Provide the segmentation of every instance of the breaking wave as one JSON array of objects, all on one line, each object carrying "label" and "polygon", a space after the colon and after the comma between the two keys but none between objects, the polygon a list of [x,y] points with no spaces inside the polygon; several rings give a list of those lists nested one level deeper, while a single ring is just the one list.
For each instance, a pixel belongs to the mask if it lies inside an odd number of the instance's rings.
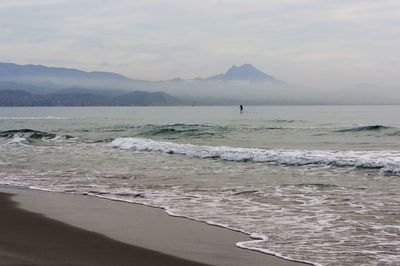
[{"label": "breaking wave", "polygon": [[356,127],[340,129],[336,130],[336,132],[355,132],[372,131],[379,131],[383,130],[394,129],[394,127],[387,126],[381,125],[369,125],[365,126],[356,126]]},{"label": "breaking wave", "polygon": [[137,135],[142,136],[160,136],[158,135],[167,136],[195,137],[210,136],[218,135],[228,130],[228,128],[223,126],[216,126],[197,124],[168,124],[164,125],[145,125],[138,128],[141,132]]},{"label": "breaking wave", "polygon": [[68,135],[59,135],[51,133],[45,132],[29,129],[19,129],[17,130],[13,130],[1,131],[0,134],[0,138],[4,138],[11,139],[10,143],[32,143],[33,141],[42,140],[52,140],[65,139],[69,139],[73,138],[72,136]]},{"label": "breaking wave", "polygon": [[131,136],[140,137],[151,137],[155,136],[164,137],[168,139],[173,139],[182,137],[185,138],[196,138],[216,136],[222,136],[226,133],[230,131],[236,129],[228,126],[215,125],[201,124],[181,124],[155,124],[133,125],[123,125],[111,127],[105,127],[97,128],[97,130],[104,132],[129,132]]},{"label": "breaking wave", "polygon": [[176,154],[207,159],[219,159],[228,161],[245,162],[271,163],[275,164],[284,165],[302,166],[307,165],[326,165],[340,167],[351,167],[373,169],[379,169],[383,173],[395,175],[400,175],[400,151],[353,151],[331,150],[297,150],[275,149],[236,148],[225,146],[204,146],[189,144],[183,144],[139,138],[118,138],[108,144],[115,148],[126,149],[131,149],[141,151],[160,152],[166,154]]},{"label": "breaking wave", "polygon": [[279,123],[289,123],[300,122],[304,122],[303,120],[299,120],[287,119],[276,119],[272,120],[272,122]]}]

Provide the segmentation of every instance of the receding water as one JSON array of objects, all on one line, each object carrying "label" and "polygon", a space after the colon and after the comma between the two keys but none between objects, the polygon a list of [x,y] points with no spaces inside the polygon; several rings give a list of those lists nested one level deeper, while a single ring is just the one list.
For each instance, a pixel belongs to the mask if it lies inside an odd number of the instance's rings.
[{"label": "receding water", "polygon": [[400,265],[400,134],[400,106],[278,106],[274,107],[248,107],[242,116],[237,107],[180,107],[0,108],[0,183],[54,191],[84,194],[145,204],[165,208],[168,213],[203,221],[242,231],[254,237],[254,241],[237,243],[241,247],[259,250],[286,258],[324,265]]}]

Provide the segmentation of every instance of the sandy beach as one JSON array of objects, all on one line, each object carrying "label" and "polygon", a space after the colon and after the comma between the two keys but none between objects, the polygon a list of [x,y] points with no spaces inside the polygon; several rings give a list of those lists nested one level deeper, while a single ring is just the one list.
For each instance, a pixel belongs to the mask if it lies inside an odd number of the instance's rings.
[{"label": "sandy beach", "polygon": [[66,194],[2,187],[0,191],[0,259],[1,265],[222,265],[230,266],[241,265],[279,265],[284,266],[305,265],[300,263],[288,261],[272,256],[235,247],[236,242],[249,240],[248,235],[194,221],[170,216],[160,209],[139,205],[102,199],[86,196]]}]

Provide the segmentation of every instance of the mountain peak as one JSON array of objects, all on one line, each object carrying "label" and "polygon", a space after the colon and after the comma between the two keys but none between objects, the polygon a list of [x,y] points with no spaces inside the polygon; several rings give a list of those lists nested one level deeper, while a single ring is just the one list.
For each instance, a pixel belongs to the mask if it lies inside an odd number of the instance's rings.
[{"label": "mountain peak", "polygon": [[237,68],[248,69],[253,69],[257,70],[252,64],[246,63],[247,64],[243,64],[239,66],[234,65],[230,68],[233,69]]},{"label": "mountain peak", "polygon": [[228,71],[223,74],[222,74],[208,78],[214,80],[223,80],[227,81],[234,80],[257,81],[270,81],[274,82],[277,81],[274,77],[267,74],[259,70],[251,64],[244,64],[239,66],[233,65]]},{"label": "mountain peak", "polygon": [[256,73],[256,72],[265,74],[256,68],[251,64],[245,64],[238,66],[234,65],[224,74],[228,74],[234,72],[240,72],[242,73],[247,72],[251,73],[250,72]]}]

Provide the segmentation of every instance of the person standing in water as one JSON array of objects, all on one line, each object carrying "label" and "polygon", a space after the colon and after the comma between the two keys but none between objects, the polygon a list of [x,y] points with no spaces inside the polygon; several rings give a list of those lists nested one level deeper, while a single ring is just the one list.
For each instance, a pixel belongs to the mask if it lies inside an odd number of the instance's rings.
[{"label": "person standing in water", "polygon": [[244,113],[243,112],[243,105],[240,105],[240,114]]}]

